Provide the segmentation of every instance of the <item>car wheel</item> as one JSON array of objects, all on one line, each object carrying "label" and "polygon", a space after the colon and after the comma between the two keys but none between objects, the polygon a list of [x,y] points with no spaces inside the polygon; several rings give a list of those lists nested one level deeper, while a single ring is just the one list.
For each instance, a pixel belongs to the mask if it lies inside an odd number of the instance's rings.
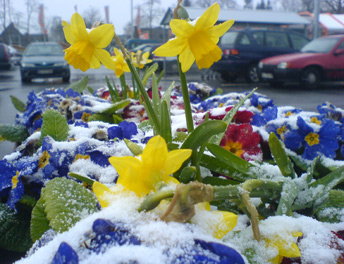
[{"label": "car wheel", "polygon": [[252,64],[248,67],[247,73],[246,80],[251,83],[257,83],[261,80],[259,80],[258,71],[258,67],[256,63]]},{"label": "car wheel", "polygon": [[221,73],[221,77],[224,81],[233,82],[236,80],[237,76],[230,74],[225,73]]},{"label": "car wheel", "polygon": [[301,85],[307,88],[308,89],[314,89],[318,88],[321,80],[321,72],[319,69],[315,68],[311,67],[313,68],[307,68],[302,72],[301,77]]}]

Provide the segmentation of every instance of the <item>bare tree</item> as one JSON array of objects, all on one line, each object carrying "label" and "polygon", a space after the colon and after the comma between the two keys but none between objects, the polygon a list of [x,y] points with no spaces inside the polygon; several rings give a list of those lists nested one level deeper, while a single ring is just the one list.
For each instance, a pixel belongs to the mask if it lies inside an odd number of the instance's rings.
[{"label": "bare tree", "polygon": [[253,9],[253,0],[244,0],[245,3],[244,8],[245,9]]},{"label": "bare tree", "polygon": [[39,6],[36,0],[26,0],[26,6],[27,18],[26,31],[28,35],[30,33],[31,23],[33,16],[38,13],[38,6]]},{"label": "bare tree", "polygon": [[236,1],[234,0],[219,0],[217,1],[222,8],[227,9],[233,9],[237,7],[238,5]]},{"label": "bare tree", "polygon": [[218,1],[215,0],[199,0],[196,2],[198,6],[207,8],[208,7],[212,5],[214,3]]},{"label": "bare tree", "polygon": [[322,4],[321,3],[321,8],[322,10],[337,14],[343,14],[344,12],[344,0],[324,0]]},{"label": "bare tree", "polygon": [[148,0],[142,4],[136,8],[140,8],[141,13],[140,20],[140,27],[143,28],[147,28],[152,29],[152,28],[155,23],[159,23],[165,11],[165,9],[161,8],[160,5],[160,0]]},{"label": "bare tree", "polygon": [[[308,10],[304,10],[303,5],[303,1],[308,1],[306,0],[282,0],[281,3],[281,8],[283,11],[294,12],[306,11]],[[312,0],[310,1],[315,1],[313,0]]]},{"label": "bare tree", "polygon": [[99,9],[98,9],[94,7],[90,6],[86,11],[85,10],[82,16],[83,16],[87,28],[91,28],[94,23],[98,21],[102,21],[102,17],[101,17]]},{"label": "bare tree", "polygon": [[188,7],[190,7],[192,5],[191,0],[185,0],[182,2],[183,6]]},{"label": "bare tree", "polygon": [[8,22],[10,6],[11,6],[10,1],[11,0],[0,0],[0,24],[3,31],[7,26],[9,24]]}]

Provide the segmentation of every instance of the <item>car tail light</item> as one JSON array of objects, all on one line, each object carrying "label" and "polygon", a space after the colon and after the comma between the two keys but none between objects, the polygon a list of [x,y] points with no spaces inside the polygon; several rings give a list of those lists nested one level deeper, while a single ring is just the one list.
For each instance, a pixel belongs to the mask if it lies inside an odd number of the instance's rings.
[{"label": "car tail light", "polygon": [[240,52],[236,49],[224,49],[223,52],[224,55],[238,55],[239,53]]},{"label": "car tail light", "polygon": [[8,54],[8,53],[4,45],[2,45],[2,47],[4,51],[4,55],[5,61],[9,61]]}]

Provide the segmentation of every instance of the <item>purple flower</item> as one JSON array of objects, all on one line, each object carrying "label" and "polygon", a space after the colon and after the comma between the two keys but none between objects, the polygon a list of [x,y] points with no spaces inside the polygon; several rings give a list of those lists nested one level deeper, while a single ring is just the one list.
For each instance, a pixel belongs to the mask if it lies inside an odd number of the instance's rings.
[{"label": "purple flower", "polygon": [[77,254],[70,245],[65,242],[62,242],[59,247],[51,263],[52,264],[78,264],[79,262],[78,256]]},{"label": "purple flower", "polygon": [[336,154],[336,150],[340,147],[337,141],[337,137],[339,133],[339,126],[333,121],[329,119],[324,119],[321,123],[321,125],[306,123],[305,120],[298,116],[297,123],[298,129],[288,131],[285,135],[285,143],[286,147],[296,151],[300,149],[301,147],[304,148],[303,154],[303,158],[311,160],[318,156],[323,155],[330,158],[335,158]]},{"label": "purple flower", "polygon": [[277,118],[278,108],[275,106],[270,106],[263,109],[261,114],[255,114],[252,118],[251,124],[260,127],[266,125],[266,123]]},{"label": "purple flower", "polygon": [[136,124],[133,122],[131,122],[123,121],[119,123],[118,126],[113,126],[109,128],[108,129],[108,137],[109,139],[113,139],[117,138],[122,140],[123,138],[130,139],[134,134],[135,136],[138,132]]}]

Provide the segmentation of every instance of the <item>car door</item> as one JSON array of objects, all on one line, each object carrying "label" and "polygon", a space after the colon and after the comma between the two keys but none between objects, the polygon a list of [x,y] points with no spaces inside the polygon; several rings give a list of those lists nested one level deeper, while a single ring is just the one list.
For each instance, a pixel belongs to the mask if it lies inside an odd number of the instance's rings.
[{"label": "car door", "polygon": [[287,32],[278,32],[273,31],[269,32],[265,32],[265,58],[274,56],[288,53],[292,53],[294,50],[291,48]]},{"label": "car door", "polygon": [[336,74],[335,76],[337,80],[344,80],[344,38],[342,38],[341,42],[335,50],[334,53],[334,63]]}]

